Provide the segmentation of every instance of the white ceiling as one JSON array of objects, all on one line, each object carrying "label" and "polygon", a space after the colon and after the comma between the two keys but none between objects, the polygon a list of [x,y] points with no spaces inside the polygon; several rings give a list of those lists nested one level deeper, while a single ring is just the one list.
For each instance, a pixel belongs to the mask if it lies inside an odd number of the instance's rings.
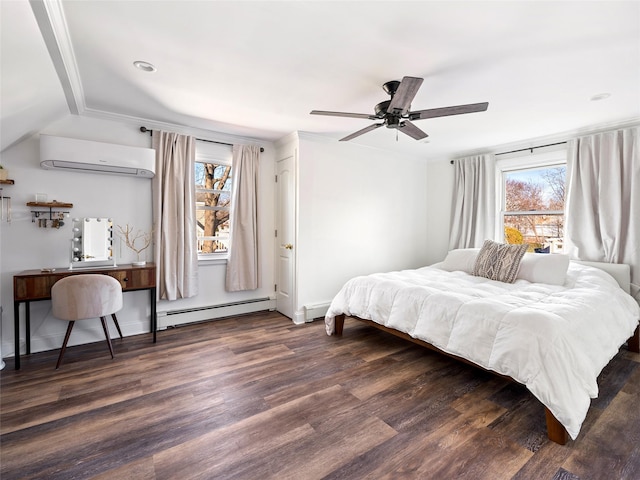
[{"label": "white ceiling", "polygon": [[[640,120],[640,1],[557,1],[553,2],[495,1],[310,1],[48,1],[18,2],[2,1],[2,130],[11,118],[27,125],[34,105],[45,111],[39,122],[59,112],[62,106],[82,114],[193,128],[274,141],[294,131],[304,131],[339,139],[374,122],[367,120],[308,115],[312,109],[373,114],[374,105],[388,98],[381,84],[407,75],[425,78],[411,108],[417,110],[488,101],[487,112],[415,121],[429,136],[426,143],[381,127],[351,142],[420,155],[425,158],[440,158],[502,145]],[[146,73],[132,67],[137,59],[155,64],[158,72]],[[589,101],[593,94],[611,93],[607,100]],[[3,148],[19,134],[3,135]],[[33,11],[41,24],[38,30]]]}]

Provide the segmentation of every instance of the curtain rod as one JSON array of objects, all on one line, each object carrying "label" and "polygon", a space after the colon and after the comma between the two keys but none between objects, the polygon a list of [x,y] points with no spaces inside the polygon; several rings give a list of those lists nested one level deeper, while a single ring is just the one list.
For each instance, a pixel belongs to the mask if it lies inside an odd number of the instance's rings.
[{"label": "curtain rod", "polygon": [[[197,141],[201,141],[205,142],[218,144],[230,146],[234,145],[229,143],[223,142],[210,140],[206,139],[196,138]],[[153,132],[153,130],[146,128],[148,127],[141,126],[139,130],[143,133],[147,133],[147,132],[151,135]],[[264,148],[260,146],[260,152],[264,152]]]},{"label": "curtain rod", "polygon": [[[525,151],[530,151],[532,154],[534,149],[542,148],[546,147],[560,145],[568,143],[566,142],[568,141],[564,141],[560,142],[554,143],[532,147],[531,147],[520,149],[504,152],[497,153],[494,155],[502,155],[520,152]],[[450,164],[454,164],[454,160],[450,160]]]}]

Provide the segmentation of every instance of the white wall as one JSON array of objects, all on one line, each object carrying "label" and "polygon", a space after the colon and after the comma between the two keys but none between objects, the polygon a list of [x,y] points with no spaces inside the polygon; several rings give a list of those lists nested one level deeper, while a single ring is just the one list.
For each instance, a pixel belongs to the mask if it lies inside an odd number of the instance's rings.
[{"label": "white wall", "polygon": [[[7,357],[13,355],[13,305],[12,276],[20,271],[45,267],[67,268],[69,263],[69,248],[71,236],[71,221],[59,229],[39,228],[31,222],[30,208],[25,203],[34,200],[35,193],[46,193],[49,200],[72,203],[71,217],[112,217],[115,224],[123,225],[128,223],[137,229],[150,230],[152,222],[151,180],[117,176],[43,170],[39,163],[39,139],[36,135],[2,152],[1,162],[15,181],[14,186],[5,186],[4,193],[12,197],[13,219],[11,223],[2,223],[0,230],[0,287],[3,310],[2,327],[2,356]],[[160,301],[158,311],[198,307],[272,295],[273,285],[273,200],[273,169],[274,147],[264,142],[265,151],[261,158],[261,190],[260,249],[263,286],[257,291],[228,293],[224,291],[225,264],[205,265],[199,269],[200,293],[195,297],[174,302]],[[137,125],[70,115],[46,127],[41,133],[141,147],[151,147],[150,135],[140,133]],[[67,323],[51,317],[49,300],[31,303],[31,340],[33,352],[59,348],[63,339]],[[124,307],[118,317],[125,336],[149,332],[149,306],[148,291],[129,292],[124,295]],[[87,322],[86,326],[77,323],[69,345],[103,340],[103,334],[98,322]],[[119,265],[135,260],[135,254],[117,240],[115,251]],[[148,251],[146,260],[152,261],[152,252]],[[24,346],[24,327],[21,328],[21,339]]]},{"label": "white wall", "polygon": [[431,241],[428,234],[428,209],[427,162],[420,158],[398,155],[390,152],[327,139],[299,132],[298,199],[298,279],[297,311],[301,311],[305,305],[328,303],[348,279],[354,276],[376,272],[420,267],[427,264],[430,255]]},{"label": "white wall", "polygon": [[430,161],[427,166],[427,183],[426,187],[428,196],[427,207],[427,233],[429,240],[429,248],[426,261],[429,265],[443,260],[448,252],[448,248],[450,225],[450,220],[453,203],[454,171],[454,166],[450,164],[450,160]]}]

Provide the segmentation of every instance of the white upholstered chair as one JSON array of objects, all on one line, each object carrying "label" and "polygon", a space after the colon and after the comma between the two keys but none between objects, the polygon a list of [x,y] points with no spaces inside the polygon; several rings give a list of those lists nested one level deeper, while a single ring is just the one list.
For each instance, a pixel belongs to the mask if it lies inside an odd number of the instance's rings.
[{"label": "white upholstered chair", "polygon": [[121,339],[122,335],[115,313],[123,307],[122,288],[119,281],[109,275],[97,274],[79,274],[66,277],[56,282],[51,289],[52,305],[52,312],[55,317],[69,322],[64,340],[55,369],[59,369],[75,321],[96,318],[100,318],[112,359],[114,356],[108,328],[106,321],[106,316],[111,314]]}]

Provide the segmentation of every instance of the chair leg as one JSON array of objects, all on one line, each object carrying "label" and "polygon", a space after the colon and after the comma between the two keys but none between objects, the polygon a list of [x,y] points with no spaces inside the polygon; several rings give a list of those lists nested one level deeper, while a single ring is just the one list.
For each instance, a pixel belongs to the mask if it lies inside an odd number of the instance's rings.
[{"label": "chair leg", "polygon": [[103,328],[108,346],[110,351],[111,356],[112,360],[114,358],[114,354],[111,342],[107,324],[106,321],[106,317],[102,316],[103,317],[100,317]]},{"label": "chair leg", "polygon": [[68,326],[62,346],[59,355],[55,369],[57,370],[60,366],[62,361],[71,332],[75,322],[73,321],[69,321]]},{"label": "chair leg", "polygon": [[123,336],[116,316],[115,313],[113,314],[111,314],[113,320],[118,332],[121,339],[123,339]]}]

